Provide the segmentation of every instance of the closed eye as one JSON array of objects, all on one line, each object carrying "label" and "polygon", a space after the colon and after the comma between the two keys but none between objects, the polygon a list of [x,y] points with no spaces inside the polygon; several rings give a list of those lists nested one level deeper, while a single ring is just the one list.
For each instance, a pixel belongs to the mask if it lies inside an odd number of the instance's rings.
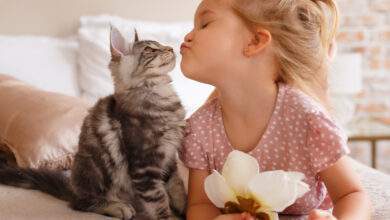
[{"label": "closed eye", "polygon": [[202,29],[207,27],[211,22],[210,22],[203,24],[201,27]]}]

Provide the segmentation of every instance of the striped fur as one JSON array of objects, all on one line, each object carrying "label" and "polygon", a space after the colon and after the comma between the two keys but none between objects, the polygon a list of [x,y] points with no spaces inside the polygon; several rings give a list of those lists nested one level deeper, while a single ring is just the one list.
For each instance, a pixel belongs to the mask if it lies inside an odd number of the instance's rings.
[{"label": "striped fur", "polygon": [[79,138],[79,149],[75,156],[70,178],[58,171],[25,169],[6,166],[0,167],[0,183],[31,189],[37,189],[70,202],[71,207],[77,210],[94,212],[124,219],[179,219],[184,216],[186,204],[186,197],[183,184],[178,175],[176,160],[183,136],[185,112],[178,97],[170,84],[171,80],[167,73],[172,70],[175,64],[175,57],[172,49],[153,41],[141,41],[137,39],[129,45],[115,28],[111,32],[111,49],[112,59],[109,66],[111,70],[115,88],[114,94],[100,99],[90,110],[88,115],[84,120]]}]

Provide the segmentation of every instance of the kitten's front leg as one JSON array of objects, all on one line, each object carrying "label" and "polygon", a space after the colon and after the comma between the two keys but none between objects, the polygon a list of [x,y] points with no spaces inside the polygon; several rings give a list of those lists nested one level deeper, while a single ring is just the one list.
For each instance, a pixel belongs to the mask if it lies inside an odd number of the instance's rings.
[{"label": "kitten's front leg", "polygon": [[171,174],[171,175],[168,181],[165,186],[167,192],[170,198],[171,209],[172,208],[178,214],[182,216],[185,216],[186,209],[187,203],[187,196],[185,190],[184,184],[182,180],[179,175],[179,173],[175,165],[175,168]]},{"label": "kitten's front leg", "polygon": [[139,200],[138,201],[142,203],[146,213],[153,219],[164,219],[168,220],[173,218],[170,208],[169,203],[169,197],[164,186],[164,181],[160,179],[148,179],[150,178],[140,181],[134,180],[134,186],[136,195]]},{"label": "kitten's front leg", "polygon": [[116,217],[125,220],[129,220],[134,219],[134,217],[136,214],[136,212],[132,205],[120,202],[109,202],[108,205],[97,210],[99,214],[106,214],[110,216]]},{"label": "kitten's front leg", "polygon": [[71,207],[76,210],[84,211],[93,212],[104,215],[108,215],[110,216],[119,218],[123,220],[129,220],[134,219],[136,212],[132,205],[123,202],[109,201],[103,197],[86,197],[82,198],[75,198],[75,200],[71,202]]}]

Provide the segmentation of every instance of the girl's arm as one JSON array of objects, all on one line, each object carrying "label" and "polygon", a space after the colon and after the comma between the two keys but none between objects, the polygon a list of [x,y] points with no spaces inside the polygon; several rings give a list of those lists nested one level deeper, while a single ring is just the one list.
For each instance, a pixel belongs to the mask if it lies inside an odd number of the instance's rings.
[{"label": "girl's arm", "polygon": [[[371,204],[368,197],[364,191],[361,184],[358,176],[350,166],[348,158],[344,156],[337,162],[332,166],[321,172],[319,174],[326,186],[334,205],[333,215],[339,220],[363,220],[370,219],[371,213]],[[312,217],[315,216],[312,212],[310,220],[313,219],[323,219],[319,217]]]},{"label": "girl's arm", "polygon": [[241,214],[229,215],[221,215],[219,209],[214,206],[210,201],[204,191],[204,183],[205,178],[210,174],[207,171],[194,169],[190,168],[189,172],[188,195],[188,199],[187,220],[211,220],[215,219],[222,220],[232,220],[247,219],[245,218],[241,218]]},{"label": "girl's arm", "polygon": [[196,219],[213,219],[221,213],[209,200],[203,189],[204,189],[204,182],[205,178],[209,175],[207,171],[203,170],[191,169],[191,167],[189,171],[188,194],[188,199],[187,220]]}]

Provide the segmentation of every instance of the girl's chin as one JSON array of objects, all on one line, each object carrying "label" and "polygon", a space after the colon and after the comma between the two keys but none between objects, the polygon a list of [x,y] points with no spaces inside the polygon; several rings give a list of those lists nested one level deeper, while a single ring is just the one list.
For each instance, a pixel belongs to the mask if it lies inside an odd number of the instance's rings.
[{"label": "girl's chin", "polygon": [[197,80],[195,74],[194,75],[194,70],[187,65],[184,65],[186,64],[181,63],[181,71],[185,77],[193,80]]},{"label": "girl's chin", "polygon": [[181,70],[184,76],[190,79],[193,79],[191,72],[188,71],[188,70],[181,68]]},{"label": "girl's chin", "polygon": [[188,75],[186,74],[191,72],[190,64],[189,66],[188,62],[185,61],[187,60],[182,59],[180,65],[181,70],[183,73],[183,74],[187,76]]}]

